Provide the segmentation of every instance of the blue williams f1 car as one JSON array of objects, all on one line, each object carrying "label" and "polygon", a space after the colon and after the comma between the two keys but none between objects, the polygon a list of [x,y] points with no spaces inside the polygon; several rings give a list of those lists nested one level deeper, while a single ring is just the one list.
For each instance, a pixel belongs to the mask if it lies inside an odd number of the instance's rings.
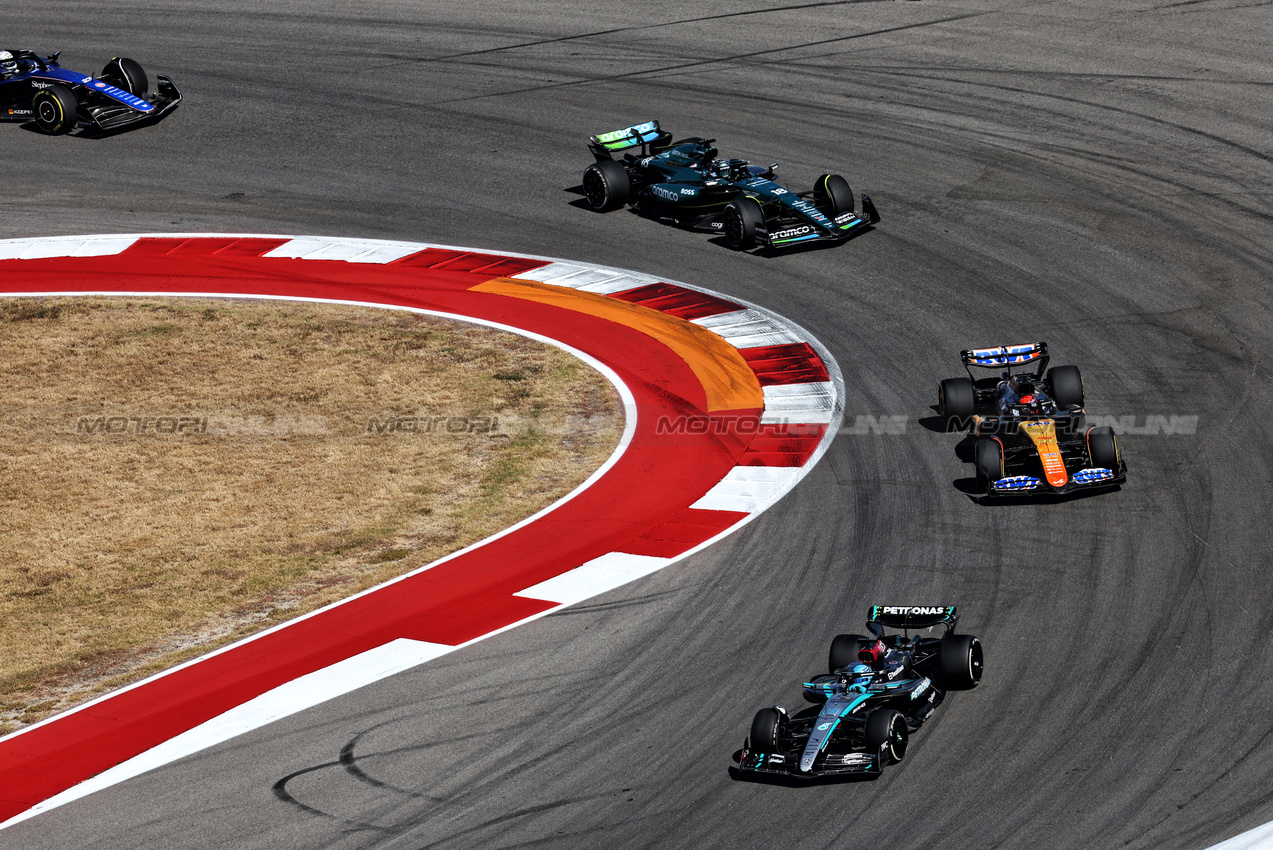
[{"label": "blue williams f1 car", "polygon": [[[1059,494],[1116,487],[1126,482],[1127,469],[1113,429],[1107,426],[1090,427],[1086,425],[1084,384],[1078,367],[1070,365],[1048,368],[1048,350],[1046,342],[964,350],[960,356],[969,376],[942,380],[939,385],[939,410],[948,430],[971,430],[975,436],[974,457],[979,488],[989,497],[1044,493]],[[995,370],[990,376],[977,377],[972,368]],[[1039,364],[1033,371],[1021,369],[1031,363]]]},{"label": "blue williams f1 car", "polygon": [[796,193],[773,181],[776,163],[766,167],[751,165],[744,159],[718,159],[714,140],[694,137],[676,141],[654,120],[590,138],[589,147],[596,161],[584,172],[582,184],[588,205],[603,213],[629,204],[640,214],[690,229],[722,233],[733,248],[743,250],[759,246],[779,248],[819,241],[842,241],[867,229],[881,219],[869,197],[862,194],[862,211],[858,215],[850,186],[840,175],[821,175],[810,192]]},{"label": "blue williams f1 car", "polygon": [[0,120],[32,121],[40,131],[50,134],[65,134],[80,126],[98,132],[111,131],[135,124],[155,121],[172,111],[181,102],[181,94],[168,77],[157,74],[155,92],[150,92],[148,78],[139,64],[128,58],[112,58],[97,77],[66,70],[58,65],[59,51],[43,58],[28,50],[0,50]]},{"label": "blue williams f1 car", "polygon": [[[879,775],[885,767],[903,761],[909,737],[942,702],[950,691],[971,689],[981,681],[983,663],[982,646],[975,636],[954,633],[958,617],[954,606],[876,606],[871,608],[866,626],[870,636],[847,634],[836,636],[829,651],[829,672],[803,683],[805,700],[822,705],[791,716],[783,706],[762,709],[756,714],[739,760],[740,771],[803,778],[849,774]],[[942,637],[910,636],[910,631],[923,631],[944,625]],[[902,635],[886,635],[885,627],[903,630]]]}]

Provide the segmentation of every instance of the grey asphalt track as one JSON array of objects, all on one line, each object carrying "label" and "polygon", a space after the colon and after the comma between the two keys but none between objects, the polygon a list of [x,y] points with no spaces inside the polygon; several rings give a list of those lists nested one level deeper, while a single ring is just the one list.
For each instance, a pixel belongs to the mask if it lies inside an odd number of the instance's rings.
[{"label": "grey asphalt track", "polygon": [[[1270,443],[1273,244],[1273,8],[1243,0],[1010,2],[999,0],[792,3],[220,2],[153,1],[122,6],[63,2],[5,9],[2,40],[46,52],[61,48],[67,67],[94,72],[112,55],[130,55],[182,87],[186,103],[160,125],[103,139],[55,138],[0,124],[1,236],[152,231],[251,231],[432,241],[574,258],[645,271],[758,301],[800,322],[830,347],[845,373],[849,430],[801,487],[732,539],[657,575],[0,832],[0,848],[456,848],[567,847],[1200,848],[1273,819],[1273,588],[1268,576],[1273,459]],[[957,604],[987,650],[984,685],[953,696],[914,738],[906,762],[877,781],[797,787],[736,781],[729,770],[755,710],[776,702],[798,706],[800,677],[819,671],[834,633],[859,630],[872,604]],[[884,222],[845,246],[770,257],[745,254],[623,211],[598,216],[578,204],[586,136],[654,117],[678,135],[716,135],[723,154],[781,163],[780,178],[801,189],[828,170],[873,196]],[[1197,416],[1195,433],[1123,433],[1130,483],[1119,492],[1049,504],[983,505],[969,495],[971,468],[955,452],[960,437],[930,430],[938,380],[957,375],[960,348],[1041,339],[1084,372],[1090,413],[1123,417],[1140,432],[1152,416]],[[901,433],[870,433],[868,417],[901,417]]]}]

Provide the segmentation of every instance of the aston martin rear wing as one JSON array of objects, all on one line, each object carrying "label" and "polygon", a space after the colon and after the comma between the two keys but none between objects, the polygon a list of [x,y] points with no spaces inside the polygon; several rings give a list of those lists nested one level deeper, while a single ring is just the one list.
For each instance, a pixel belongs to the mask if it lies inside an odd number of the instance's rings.
[{"label": "aston martin rear wing", "polygon": [[671,134],[661,130],[657,120],[652,120],[636,125],[591,137],[588,147],[598,161],[612,158],[612,154],[640,147],[642,156],[650,155],[658,148],[667,146],[671,141]]},{"label": "aston martin rear wing", "polygon": [[1049,358],[1046,342],[1041,342],[965,350],[960,353],[961,360],[972,377],[976,379],[972,372],[972,367],[989,368],[1001,368],[1006,367],[1011,371],[1012,367],[1038,362],[1036,377],[1041,378],[1045,371]]},{"label": "aston martin rear wing", "polygon": [[940,625],[946,625],[948,631],[953,630],[958,620],[956,606],[873,606],[870,610],[867,622],[895,629],[914,630],[921,630]]}]

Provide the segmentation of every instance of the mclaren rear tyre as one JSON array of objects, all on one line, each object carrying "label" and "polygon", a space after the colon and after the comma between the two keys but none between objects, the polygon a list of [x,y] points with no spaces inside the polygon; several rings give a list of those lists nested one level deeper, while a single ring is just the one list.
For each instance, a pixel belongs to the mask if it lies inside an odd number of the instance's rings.
[{"label": "mclaren rear tyre", "polygon": [[77,120],[78,103],[74,94],[69,88],[59,85],[53,85],[48,88],[39,90],[34,97],[32,103],[35,124],[42,132],[53,135],[69,133],[76,126]]},{"label": "mclaren rear tyre", "polygon": [[783,715],[775,708],[765,708],[757,712],[753,721],[748,741],[751,751],[772,753],[778,749],[777,744],[783,721]]},{"label": "mclaren rear tyre", "polygon": [[829,650],[828,661],[829,673],[833,674],[858,661],[858,652],[870,642],[866,637],[856,634],[841,634],[834,638]]},{"label": "mclaren rear tyre", "polygon": [[981,678],[983,669],[983,651],[979,641],[975,636],[947,634],[942,638],[939,659],[942,686],[948,690],[968,690],[977,686]]},{"label": "mclaren rear tyre", "polygon": [[900,712],[892,709],[878,709],[867,717],[864,733],[864,744],[866,752],[870,754],[880,753],[882,757],[882,765],[894,765],[900,763],[905,755],[908,739],[908,727],[904,717]]},{"label": "mclaren rear tyre", "polygon": [[136,96],[145,98],[149,90],[149,82],[146,74],[139,63],[129,58],[121,58],[117,57],[110,60],[103,69],[99,77],[103,81],[122,89]]},{"label": "mclaren rear tyre", "polygon": [[757,202],[749,198],[744,197],[729,203],[725,208],[723,214],[723,229],[725,237],[730,246],[737,250],[746,250],[755,247],[757,243],[757,231],[764,226],[763,215]]},{"label": "mclaren rear tyre", "polygon": [[831,218],[846,212],[853,212],[855,204],[853,193],[847,181],[839,175],[823,174],[815,181],[814,190],[814,204]]},{"label": "mclaren rear tyre", "polygon": [[1079,367],[1068,365],[1050,368],[1047,373],[1047,380],[1051,387],[1053,400],[1062,407],[1073,405],[1084,406],[1084,388]]},{"label": "mclaren rear tyre", "polygon": [[592,209],[599,212],[606,212],[622,207],[628,200],[631,190],[631,181],[626,169],[619,163],[612,160],[601,160],[588,167],[584,173],[582,181],[585,196]]},{"label": "mclaren rear tyre", "polygon": [[975,443],[975,463],[978,483],[985,493],[990,494],[990,487],[993,482],[1005,477],[1002,446],[996,439],[982,438]]},{"label": "mclaren rear tyre", "polygon": [[1087,434],[1088,453],[1093,467],[1109,469],[1117,473],[1120,467],[1121,457],[1118,446],[1116,435],[1112,428],[1108,426],[1098,426],[1090,429]]},{"label": "mclaren rear tyre", "polygon": [[947,432],[967,430],[972,426],[972,418],[975,412],[975,399],[972,381],[967,378],[943,379],[939,385],[939,410]]}]

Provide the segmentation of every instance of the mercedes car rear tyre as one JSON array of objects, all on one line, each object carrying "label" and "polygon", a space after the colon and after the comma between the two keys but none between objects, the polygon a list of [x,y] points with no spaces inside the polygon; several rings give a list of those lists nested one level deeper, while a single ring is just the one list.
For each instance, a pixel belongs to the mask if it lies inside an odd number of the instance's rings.
[{"label": "mercedes car rear tyre", "polygon": [[845,212],[853,212],[855,204],[853,193],[847,181],[841,175],[823,174],[815,181],[814,192],[814,201],[816,206],[833,218]]},{"label": "mercedes car rear tyre", "polygon": [[59,85],[53,85],[37,92],[32,102],[35,123],[40,130],[48,134],[64,134],[69,132],[76,126],[78,105],[75,95],[69,88]]},{"label": "mercedes car rear tyre", "polygon": [[908,727],[904,717],[900,712],[892,709],[878,709],[868,716],[865,725],[865,751],[871,754],[880,753],[884,765],[893,765],[901,762],[905,755],[908,739]]},{"label": "mercedes car rear tyre", "polygon": [[845,668],[858,661],[858,651],[869,644],[868,638],[858,634],[842,634],[835,637],[830,647],[828,658],[829,673],[834,673]]},{"label": "mercedes car rear tyre", "polygon": [[582,182],[585,196],[592,209],[603,213],[618,208],[628,201],[631,189],[631,181],[626,169],[619,163],[612,160],[601,160],[588,167],[584,173]]},{"label": "mercedes car rear tyre", "polygon": [[942,639],[939,660],[942,686],[949,690],[967,690],[976,686],[981,679],[983,667],[983,652],[979,641],[975,636],[947,634]]}]

